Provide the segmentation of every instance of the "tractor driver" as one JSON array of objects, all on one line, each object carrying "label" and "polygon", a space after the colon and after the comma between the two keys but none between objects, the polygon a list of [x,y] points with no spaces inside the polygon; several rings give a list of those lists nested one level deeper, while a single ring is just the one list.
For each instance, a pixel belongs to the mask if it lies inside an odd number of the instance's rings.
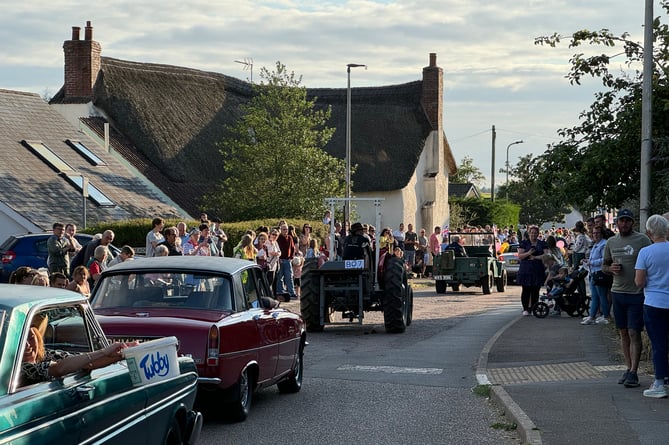
[{"label": "tractor driver", "polygon": [[364,259],[365,261],[365,266],[369,265],[369,262],[372,257],[371,252],[370,241],[368,237],[364,235],[363,227],[361,223],[357,222],[351,226],[350,234],[344,240],[343,260]]}]

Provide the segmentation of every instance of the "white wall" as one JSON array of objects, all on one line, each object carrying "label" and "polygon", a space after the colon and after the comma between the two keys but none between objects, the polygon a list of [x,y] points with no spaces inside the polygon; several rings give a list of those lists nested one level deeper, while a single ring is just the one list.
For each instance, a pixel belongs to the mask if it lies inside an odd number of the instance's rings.
[{"label": "white wall", "polygon": [[4,242],[10,235],[20,234],[29,232],[38,233],[43,232],[45,229],[34,224],[23,217],[5,204],[0,201],[0,243]]}]

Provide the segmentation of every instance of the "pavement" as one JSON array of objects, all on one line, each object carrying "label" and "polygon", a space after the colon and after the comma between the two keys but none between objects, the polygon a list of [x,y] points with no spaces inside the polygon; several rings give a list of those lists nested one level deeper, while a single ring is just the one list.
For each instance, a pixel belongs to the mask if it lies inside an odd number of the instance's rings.
[{"label": "pavement", "polygon": [[617,331],[613,325],[580,325],[581,317],[570,317],[565,314],[558,318],[522,317],[518,307],[518,315],[491,338],[481,354],[477,368],[478,383],[491,384],[491,397],[516,424],[522,443],[534,444],[669,444],[669,399],[652,399],[643,397],[642,392],[653,382],[652,365],[643,364],[639,370],[640,388],[627,388],[617,382],[625,370],[620,351]]}]

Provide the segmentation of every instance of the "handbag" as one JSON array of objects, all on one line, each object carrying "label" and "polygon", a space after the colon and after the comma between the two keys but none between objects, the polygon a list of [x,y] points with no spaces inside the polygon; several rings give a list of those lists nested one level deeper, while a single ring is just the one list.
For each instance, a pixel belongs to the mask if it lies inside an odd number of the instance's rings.
[{"label": "handbag", "polygon": [[608,288],[612,286],[613,279],[613,275],[608,275],[601,271],[596,271],[593,276],[593,283],[595,286],[604,287]]}]

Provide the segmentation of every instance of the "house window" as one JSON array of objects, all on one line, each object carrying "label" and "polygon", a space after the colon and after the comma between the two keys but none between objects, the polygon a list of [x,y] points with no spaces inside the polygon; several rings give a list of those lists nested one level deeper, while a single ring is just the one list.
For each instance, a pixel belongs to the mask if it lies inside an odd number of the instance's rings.
[{"label": "house window", "polygon": [[45,163],[58,173],[63,172],[70,172],[74,170],[71,167],[42,142],[33,142],[25,140],[21,142],[26,146]]},{"label": "house window", "polygon": [[82,142],[68,139],[66,143],[70,146],[76,151],[90,163],[95,166],[106,165],[106,163],[99,157],[88,148]]},{"label": "house window", "polygon": [[[88,197],[95,202],[98,206],[103,207],[114,207],[115,203],[110,199],[101,191],[97,187],[90,183],[88,185]],[[69,173],[63,172],[62,175],[73,185],[81,192],[83,191],[83,177],[75,173]]]}]

